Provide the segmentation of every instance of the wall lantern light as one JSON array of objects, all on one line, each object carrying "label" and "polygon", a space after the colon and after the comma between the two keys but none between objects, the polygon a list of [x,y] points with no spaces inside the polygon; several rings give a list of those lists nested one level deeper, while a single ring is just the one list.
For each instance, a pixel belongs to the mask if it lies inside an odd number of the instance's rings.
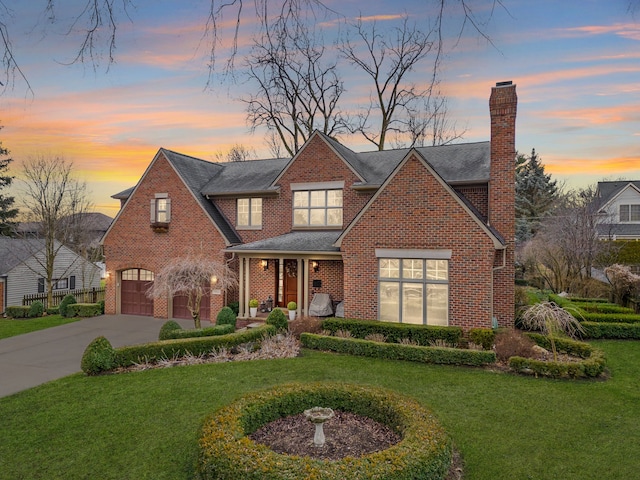
[{"label": "wall lantern light", "polygon": [[216,284],[218,280],[217,276],[213,275],[215,276],[212,276],[210,280],[211,280],[211,285],[215,285]]},{"label": "wall lantern light", "polygon": [[319,263],[316,261],[311,261],[311,266],[314,272],[318,272],[319,270]]},{"label": "wall lantern light", "polygon": [[262,259],[261,261],[261,265],[264,271],[268,270],[269,266],[268,261],[267,259]]}]

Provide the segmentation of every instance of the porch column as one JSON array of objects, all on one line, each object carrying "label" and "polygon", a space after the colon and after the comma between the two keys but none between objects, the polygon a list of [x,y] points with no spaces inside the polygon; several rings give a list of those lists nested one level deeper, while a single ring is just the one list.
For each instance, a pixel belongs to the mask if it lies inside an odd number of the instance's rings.
[{"label": "porch column", "polygon": [[[251,298],[250,295],[250,270],[251,258],[245,258],[246,263],[245,276],[245,297],[246,297],[244,301],[245,308],[248,308],[248,303]],[[249,310],[245,310],[246,313]]]},{"label": "porch column", "polygon": [[238,315],[242,318],[245,317],[245,303],[244,294],[245,296],[244,287],[244,257],[239,257],[239,311]]},{"label": "porch column", "polygon": [[308,292],[309,286],[309,266],[310,264],[309,259],[305,259],[304,262],[305,266],[304,271],[304,290],[303,288],[304,302],[303,315],[308,317],[309,307],[309,296]]},{"label": "porch column", "polygon": [[306,279],[306,270],[304,267],[304,260],[298,257],[297,262],[297,269],[298,273],[297,278],[297,306],[296,315],[300,317],[300,313],[303,309],[302,304],[303,304],[304,294],[303,279],[301,274],[299,273],[304,271]]}]

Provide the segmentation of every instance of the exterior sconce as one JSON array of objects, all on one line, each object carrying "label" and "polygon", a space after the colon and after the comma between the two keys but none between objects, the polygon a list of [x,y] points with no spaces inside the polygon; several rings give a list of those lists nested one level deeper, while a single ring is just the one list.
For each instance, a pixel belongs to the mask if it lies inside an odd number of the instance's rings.
[{"label": "exterior sconce", "polygon": [[319,270],[319,263],[316,261],[311,261],[311,266],[313,270],[313,272],[318,272]]},{"label": "exterior sconce", "polygon": [[211,285],[215,285],[218,281],[217,275],[216,277],[215,275],[211,277],[210,282],[211,280]]},{"label": "exterior sconce", "polygon": [[268,261],[267,259],[262,259],[261,261],[261,265],[264,271],[268,270],[269,266]]}]

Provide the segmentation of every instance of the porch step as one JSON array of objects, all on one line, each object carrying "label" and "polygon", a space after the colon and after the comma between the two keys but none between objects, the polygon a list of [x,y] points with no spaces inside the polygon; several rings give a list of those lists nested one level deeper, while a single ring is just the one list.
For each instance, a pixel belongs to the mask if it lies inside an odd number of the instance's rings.
[{"label": "porch step", "polygon": [[264,325],[264,322],[256,322],[248,324],[245,328],[250,329],[256,328],[260,327]]}]

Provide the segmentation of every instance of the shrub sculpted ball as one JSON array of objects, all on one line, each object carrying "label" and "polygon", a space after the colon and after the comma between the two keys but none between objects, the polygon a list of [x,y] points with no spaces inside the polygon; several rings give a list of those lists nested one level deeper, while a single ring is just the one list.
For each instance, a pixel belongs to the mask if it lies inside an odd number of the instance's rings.
[{"label": "shrub sculpted ball", "polygon": [[237,319],[236,315],[230,307],[226,306],[220,310],[217,316],[216,321],[216,325],[232,325],[235,330],[236,324]]},{"label": "shrub sculpted ball", "polygon": [[111,344],[103,335],[93,340],[86,348],[83,354],[81,362],[81,367],[82,371],[89,375],[95,375],[113,368],[115,363],[115,352]]},{"label": "shrub sculpted ball", "polygon": [[288,320],[286,316],[282,310],[277,308],[270,312],[267,318],[266,322],[267,324],[275,326],[278,331],[284,330],[288,330]]},{"label": "shrub sculpted ball", "polygon": [[68,305],[77,303],[77,301],[73,295],[69,294],[64,297],[59,306],[59,312],[62,316],[66,317],[70,316],[67,310]]},{"label": "shrub sculpted ball", "polygon": [[32,318],[40,317],[42,316],[44,312],[44,308],[43,303],[39,301],[35,301],[35,302],[31,304],[29,311],[29,317]]},{"label": "shrub sculpted ball", "polygon": [[183,328],[177,322],[173,320],[169,320],[163,324],[159,333],[159,340],[165,340],[175,338],[169,334],[172,332]]}]

